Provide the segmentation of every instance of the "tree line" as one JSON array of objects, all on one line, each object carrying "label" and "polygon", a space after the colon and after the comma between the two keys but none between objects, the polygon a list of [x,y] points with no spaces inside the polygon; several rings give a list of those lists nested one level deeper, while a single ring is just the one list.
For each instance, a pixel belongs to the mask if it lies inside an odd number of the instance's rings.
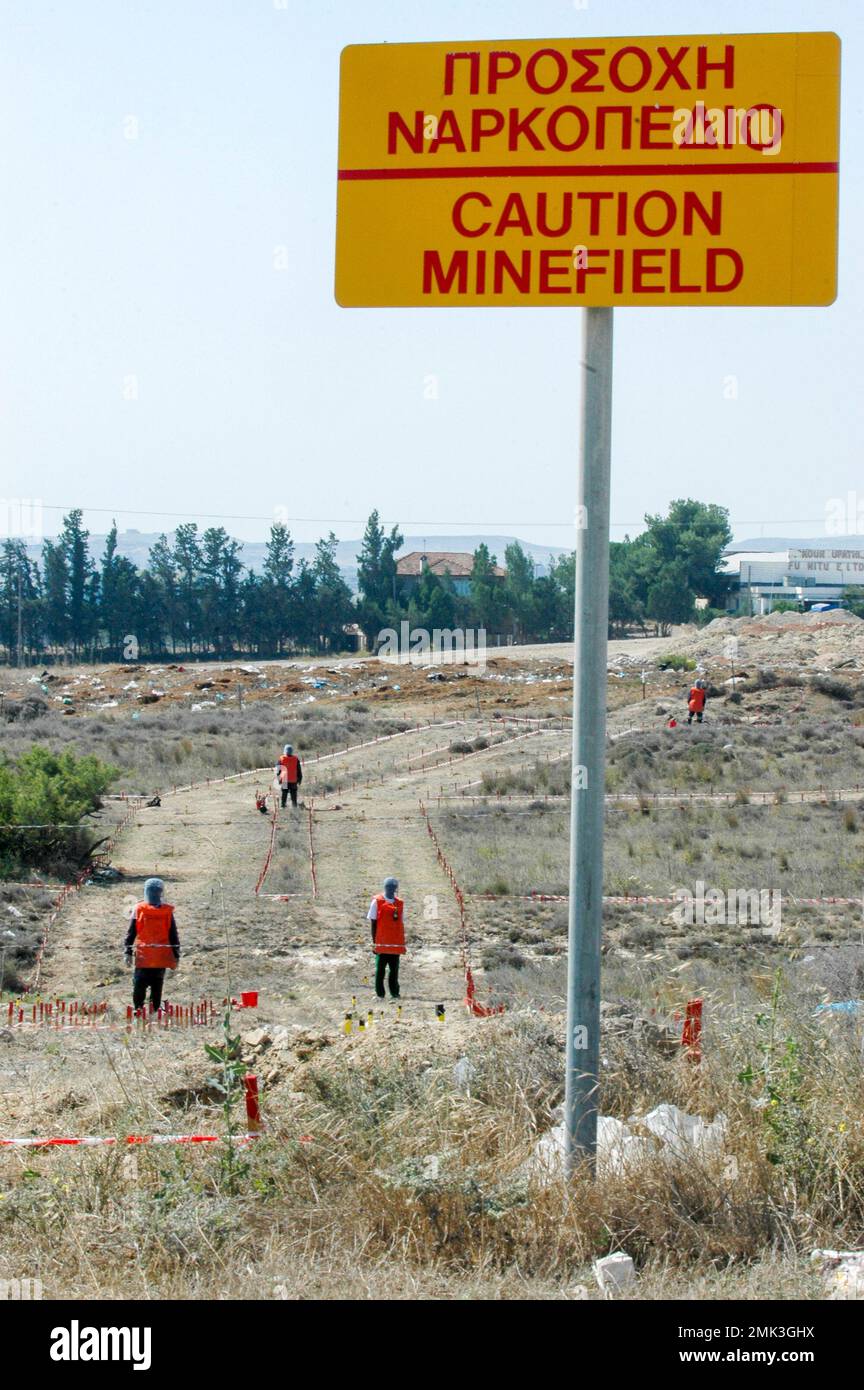
[{"label": "tree line", "polygon": [[[294,541],[284,523],[272,525],[260,573],[242,564],[242,546],[221,527],[200,530],[195,522],[182,523],[170,538],[160,534],[143,569],[118,553],[117,523],[112,525],[101,557],[93,558],[80,508],[65,516],[59,536],[43,542],[40,562],[30,557],[24,540],[6,539],[0,553],[0,647],[7,663],[71,660],[258,657],[342,651],[351,646],[346,630],[357,623],[373,651],[383,631],[407,620],[414,629],[484,628],[489,641],[545,642],[570,639],[573,627],[575,554],[562,554],[541,575],[518,542],[508,545],[502,558],[506,577],[495,574],[497,559],[483,542],[476,548],[467,593],[459,593],[451,577],[424,571],[412,584],[397,576],[396,555],[405,541],[397,526],[386,532],[376,510],[369,517],[358,556],[358,595],[353,594],[336,561],[338,538],[332,533],[317,542],[312,560],[296,560]],[[684,499],[672,503],[666,517],[648,516],[643,534],[610,544],[610,633],[619,635],[651,624],[658,632],[695,617],[697,597],[708,602],[707,616],[721,608],[729,581],[719,570],[721,552],[731,538],[726,509]]]}]

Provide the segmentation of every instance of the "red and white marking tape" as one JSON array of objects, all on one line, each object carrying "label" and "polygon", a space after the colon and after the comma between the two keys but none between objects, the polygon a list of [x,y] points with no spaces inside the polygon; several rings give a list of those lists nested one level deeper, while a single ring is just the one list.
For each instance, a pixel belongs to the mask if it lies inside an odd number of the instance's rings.
[{"label": "red and white marking tape", "polygon": [[[79,891],[92,871],[88,869],[80,872],[74,880],[64,885],[59,893],[45,927],[35,958],[35,967],[28,986],[30,992],[35,992],[41,975],[42,964],[50,930],[57,919],[64,903],[70,895]],[[133,803],[130,799],[129,807],[115,827],[108,840],[104,844],[103,852],[113,849],[120,835],[140,808],[140,798]]]},{"label": "red and white marking tape", "polygon": [[308,816],[308,838],[310,858],[310,870],[312,889],[312,898],[317,900],[318,894],[316,861],[313,832],[313,814],[314,802],[311,802],[307,808]]},{"label": "red and white marking tape", "polygon": [[476,989],[470,964],[469,943],[465,905],[465,896],[456,879],[455,874],[442,849],[424,803],[420,800],[419,805],[426,824],[427,831],[435,847],[439,865],[449,878],[459,912],[462,964],[465,976],[466,988],[464,1003],[474,1017],[487,1017],[504,1012],[504,1005],[484,1006],[476,1000]]},{"label": "red and white marking tape", "polygon": [[[602,900],[604,904],[623,905],[658,904],[656,905],[679,904],[685,899],[673,896],[643,895],[604,895]],[[520,901],[547,902],[569,902],[569,894],[547,894],[541,893],[496,895],[490,893],[468,894],[472,898],[490,901],[513,899]],[[792,904],[815,905],[828,905],[832,904],[864,906],[864,897],[825,896],[821,897],[799,897],[783,893],[784,900]]]},{"label": "red and white marking tape", "polygon": [[213,1135],[145,1135],[109,1136],[0,1138],[0,1147],[35,1148],[80,1146],[85,1147],[127,1145],[193,1144],[206,1143],[246,1143],[261,1136],[256,1131],[227,1136]]},{"label": "red and white marking tape", "polygon": [[254,888],[254,893],[258,895],[268,874],[274,852],[278,818],[278,809],[274,798],[274,803],[271,818],[269,844],[265,859]]}]

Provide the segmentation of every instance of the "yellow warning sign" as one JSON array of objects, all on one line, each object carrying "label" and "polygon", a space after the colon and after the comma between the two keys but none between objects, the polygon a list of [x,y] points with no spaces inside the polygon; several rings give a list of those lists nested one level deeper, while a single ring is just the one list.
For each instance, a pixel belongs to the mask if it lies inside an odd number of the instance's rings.
[{"label": "yellow warning sign", "polygon": [[341,55],[336,297],[342,306],[501,305],[825,305],[836,296],[840,41],[833,33],[525,41],[501,43],[350,46]]}]

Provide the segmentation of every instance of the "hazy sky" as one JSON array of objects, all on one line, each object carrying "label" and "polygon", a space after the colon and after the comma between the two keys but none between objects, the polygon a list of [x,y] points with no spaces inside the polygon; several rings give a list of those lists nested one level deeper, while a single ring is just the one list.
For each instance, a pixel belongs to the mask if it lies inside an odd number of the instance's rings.
[{"label": "hazy sky", "polygon": [[[613,520],[620,528],[686,494],[729,506],[737,534],[818,534],[830,499],[864,487],[862,468],[862,136],[864,4],[677,0],[435,0],[15,0],[0,0],[0,496],[84,507],[91,529],[104,531],[114,511],[121,526],[168,530],[179,517],[272,516],[283,507],[298,539],[313,539],[331,526],[342,538],[358,534],[372,506],[413,533],[506,530],[543,543],[570,545],[578,426],[579,309],[342,310],[333,299],[339,52],[347,43],[835,29],[844,43],[839,297],[828,309],[621,309],[616,312]],[[244,539],[263,538],[268,520],[224,523]],[[438,376],[438,401],[424,400],[424,379]],[[727,376],[738,377],[738,400],[723,398]],[[45,510],[46,531],[54,531],[59,512]]]}]

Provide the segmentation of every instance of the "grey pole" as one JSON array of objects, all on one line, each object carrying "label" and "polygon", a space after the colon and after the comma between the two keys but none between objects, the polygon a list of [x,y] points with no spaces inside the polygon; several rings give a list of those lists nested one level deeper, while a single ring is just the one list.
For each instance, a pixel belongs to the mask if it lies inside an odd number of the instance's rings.
[{"label": "grey pole", "polygon": [[575,604],[568,979],[565,1099],[565,1161],[568,1177],[581,1160],[595,1160],[597,1128],[597,1090],[600,1050],[600,954],[602,923],[606,692],[608,613],[613,316],[612,308],[588,308],[584,311],[582,423],[576,523]]}]

